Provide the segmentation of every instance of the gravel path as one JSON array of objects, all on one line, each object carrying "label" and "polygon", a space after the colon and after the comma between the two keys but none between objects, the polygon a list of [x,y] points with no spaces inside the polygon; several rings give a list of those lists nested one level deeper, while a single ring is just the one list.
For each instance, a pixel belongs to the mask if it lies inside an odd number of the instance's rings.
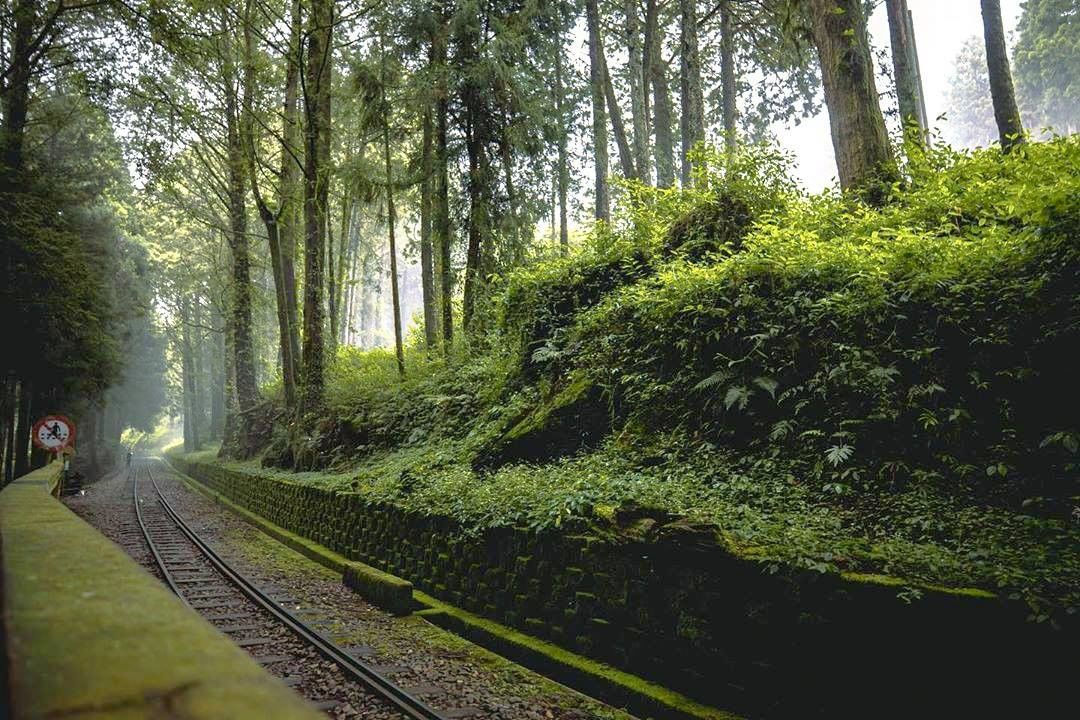
[{"label": "gravel path", "polygon": [[[630,716],[582,696],[415,617],[397,618],[374,607],[344,586],[336,573],[285,547],[186,486],[163,461],[147,460],[161,489],[175,510],[235,569],[285,603],[291,612],[450,718],[553,720],[626,719]],[[399,716],[342,677],[340,670],[275,623],[268,615],[258,621],[243,620],[244,630],[229,634],[234,639],[272,639],[274,645],[256,645],[246,648],[253,656],[283,655],[290,659],[267,665],[270,671],[292,683],[297,691],[312,701],[324,701],[327,715],[337,718],[390,718]],[[119,472],[86,487],[81,494],[65,499],[70,507],[149,569],[154,563],[135,520],[129,473]],[[143,475],[139,485],[144,511],[154,491]],[[203,610],[209,615],[222,610]]]}]

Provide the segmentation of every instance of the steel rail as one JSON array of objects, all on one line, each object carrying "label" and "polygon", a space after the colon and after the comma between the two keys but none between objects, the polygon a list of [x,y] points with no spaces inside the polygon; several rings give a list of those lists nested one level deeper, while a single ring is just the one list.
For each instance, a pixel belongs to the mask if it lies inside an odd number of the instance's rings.
[{"label": "steel rail", "polygon": [[198,548],[217,570],[236,586],[252,601],[273,615],[283,624],[315,648],[323,656],[339,665],[352,679],[369,688],[412,720],[445,720],[438,712],[362,662],[350,655],[309,627],[298,618],[272,600],[242,575],[234,570],[181,518],[162,493],[147,465],[146,470],[163,508],[184,535]]},{"label": "steel rail", "polygon": [[[135,506],[137,521],[145,540],[156,563],[162,573],[166,583],[173,593],[186,605],[190,605],[181,593],[172,575],[158,551],[157,547],[153,540],[145,523],[141,510],[138,493],[138,482],[139,468],[135,466],[132,470],[133,480],[133,498]],[[146,471],[149,475],[149,467]]]}]

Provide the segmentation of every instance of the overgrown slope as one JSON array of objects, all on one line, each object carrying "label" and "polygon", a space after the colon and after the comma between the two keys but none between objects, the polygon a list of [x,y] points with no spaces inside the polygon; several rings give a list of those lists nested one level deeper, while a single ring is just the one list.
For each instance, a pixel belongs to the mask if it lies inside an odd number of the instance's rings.
[{"label": "overgrown slope", "polygon": [[980,586],[1024,595],[1040,621],[1073,611],[1080,596],[1080,532],[1077,520],[1080,381],[1075,370],[1080,340],[1080,141],[1065,138],[1004,157],[991,150],[968,156],[937,150],[911,168],[911,184],[878,210],[832,195],[804,198],[794,191],[776,157],[744,157],[725,173],[702,172],[698,189],[684,192],[628,188],[638,204],[573,257],[536,263],[505,281],[487,311],[487,335],[446,362],[410,351],[408,378],[397,379],[392,355],[343,350],[331,376],[329,415],[297,454],[281,432],[266,456],[273,463],[335,468],[335,475],[302,474],[304,481],[333,484],[424,512],[452,514],[474,527],[509,524],[551,527],[575,524],[624,533],[626,517],[682,515],[713,524],[734,551],[811,568],[885,572],[929,583]]}]

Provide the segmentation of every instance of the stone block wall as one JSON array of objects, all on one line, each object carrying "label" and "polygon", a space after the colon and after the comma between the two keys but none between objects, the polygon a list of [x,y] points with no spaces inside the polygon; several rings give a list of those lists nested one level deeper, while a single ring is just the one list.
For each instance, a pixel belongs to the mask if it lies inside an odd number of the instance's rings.
[{"label": "stone block wall", "polygon": [[393,506],[365,502],[359,495],[329,491],[174,457],[174,463],[197,480],[270,521],[347,556],[411,581],[416,587],[444,601],[673,688],[718,707],[764,717],[900,717],[934,707],[934,716],[992,710],[995,714],[1012,703],[1025,714],[1037,706],[1048,711],[1064,699],[1055,693],[1075,667],[1074,634],[1026,623],[1024,607],[981,594],[923,590],[921,599],[908,602],[898,596],[904,585],[818,573],[767,572],[767,566],[678,534],[666,541],[617,543],[591,536],[538,533],[513,527],[469,535],[452,519],[411,514]]}]

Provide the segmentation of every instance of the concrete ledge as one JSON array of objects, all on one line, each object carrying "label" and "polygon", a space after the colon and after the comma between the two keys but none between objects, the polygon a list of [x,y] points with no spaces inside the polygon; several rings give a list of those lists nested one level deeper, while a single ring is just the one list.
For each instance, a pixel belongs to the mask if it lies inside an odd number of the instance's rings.
[{"label": "concrete ledge", "polygon": [[0,568],[3,584],[3,625],[7,657],[10,717],[17,719],[75,716],[88,719],[180,717],[193,719],[256,717],[286,720],[315,719],[322,716],[179,601],[127,555],[47,493],[56,468],[47,467],[20,478],[0,492]]},{"label": "concrete ledge", "polygon": [[185,485],[219,504],[278,541],[321,565],[342,574],[344,584],[378,607],[398,615],[407,615],[416,608],[412,583],[357,561],[350,560],[338,553],[281,527],[244,508],[188,476],[169,459],[169,463]]},{"label": "concrete ledge", "polygon": [[417,599],[428,608],[420,611],[416,615],[561,683],[618,707],[624,707],[643,717],[678,720],[739,720],[739,716],[701,704],[677,692],[604,664],[570,652],[560,647],[448,605],[417,591]]},{"label": "concrete ledge", "polygon": [[344,584],[369,600],[374,604],[399,615],[405,615],[412,612],[416,604],[413,598],[413,585],[409,582],[357,561],[347,561],[343,577]]}]

